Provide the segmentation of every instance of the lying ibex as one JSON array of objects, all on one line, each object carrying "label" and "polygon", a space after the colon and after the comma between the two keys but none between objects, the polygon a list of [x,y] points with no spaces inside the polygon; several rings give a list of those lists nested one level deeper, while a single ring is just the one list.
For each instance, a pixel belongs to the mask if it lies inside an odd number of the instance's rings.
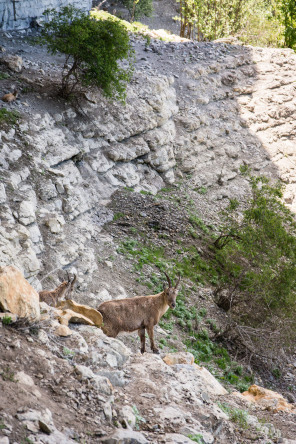
[{"label": "lying ibex", "polygon": [[18,92],[19,91],[15,90],[11,93],[8,93],[4,95],[1,99],[2,101],[7,102],[11,102],[15,100],[18,96]]},{"label": "lying ibex", "polygon": [[39,296],[40,302],[46,302],[48,305],[56,307],[59,301],[65,298],[65,299],[69,299],[73,290],[75,282],[77,278],[76,274],[71,282],[71,279],[68,273],[67,272],[68,280],[63,282],[55,289],[51,291],[45,291],[47,290],[41,291],[39,292]]},{"label": "lying ibex", "polygon": [[155,295],[145,296],[108,301],[99,305],[98,310],[103,315],[103,322],[102,329],[105,334],[110,337],[116,337],[120,331],[131,332],[137,330],[141,341],[141,353],[145,353],[145,330],[146,328],[150,339],[151,348],[154,354],[159,352],[154,343],[154,333],[153,328],[170,306],[173,310],[176,305],[176,299],[178,292],[177,288],[180,281],[180,275],[175,287],[172,287],[169,276],[165,273],[168,281],[169,287],[164,289],[161,293]]}]

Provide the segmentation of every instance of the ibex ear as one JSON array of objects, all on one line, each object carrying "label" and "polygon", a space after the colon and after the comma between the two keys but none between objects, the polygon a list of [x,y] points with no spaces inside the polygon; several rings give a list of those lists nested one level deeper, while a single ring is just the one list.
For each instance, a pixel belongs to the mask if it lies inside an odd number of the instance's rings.
[{"label": "ibex ear", "polygon": [[166,285],[167,284],[163,283],[163,291],[167,290],[166,289]]}]

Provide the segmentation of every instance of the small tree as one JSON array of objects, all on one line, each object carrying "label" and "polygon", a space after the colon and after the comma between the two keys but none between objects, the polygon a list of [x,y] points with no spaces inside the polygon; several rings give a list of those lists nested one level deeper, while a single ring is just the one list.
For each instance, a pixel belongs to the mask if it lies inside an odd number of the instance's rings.
[{"label": "small tree", "polygon": [[[66,97],[80,90],[93,86],[99,87],[107,97],[114,98],[124,101],[127,82],[131,79],[133,71],[133,51],[130,45],[128,33],[118,19],[97,20],[72,6],[62,8],[59,12],[53,9],[46,10],[44,14],[50,21],[46,22],[41,32],[41,37],[39,41],[47,46],[49,52],[53,54],[60,52],[66,55],[65,61],[62,73],[61,94]],[[127,61],[123,68],[123,60]]]},{"label": "small tree", "polygon": [[281,5],[281,9],[283,16],[284,32],[285,46],[290,47],[288,48],[296,49],[296,4],[295,0],[282,0]]},{"label": "small tree", "polygon": [[153,8],[152,4],[152,0],[123,0],[123,3],[128,10],[130,15],[130,22],[137,20],[143,16],[149,16],[152,14]]},{"label": "small tree", "polygon": [[283,187],[281,183],[271,186],[266,177],[250,177],[251,189],[252,193],[247,205],[241,209],[238,201],[232,200],[224,213],[224,222],[221,234],[214,242],[214,250],[216,266],[220,276],[216,297],[217,304],[229,312],[234,322],[240,326],[240,331],[248,331],[251,338],[251,332],[255,332],[254,338],[262,348],[268,348],[266,343],[259,344],[258,330],[263,330],[270,335],[269,349],[273,347],[272,337],[277,337],[281,347],[291,346],[296,337],[296,225],[295,216],[282,202]]}]

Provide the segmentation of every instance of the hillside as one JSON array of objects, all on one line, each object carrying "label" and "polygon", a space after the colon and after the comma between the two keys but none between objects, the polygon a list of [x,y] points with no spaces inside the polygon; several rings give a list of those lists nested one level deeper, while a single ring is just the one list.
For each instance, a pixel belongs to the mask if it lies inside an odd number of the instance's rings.
[{"label": "hillside", "polygon": [[[96,308],[100,302],[115,298],[155,293],[163,281],[158,261],[172,273],[174,263],[186,257],[187,247],[203,249],[202,236],[206,228],[218,229],[221,211],[233,197],[244,201],[250,190],[248,181],[239,173],[242,164],[274,180],[279,178],[286,184],[285,203],[294,212],[296,202],[294,172],[296,163],[295,138],[295,53],[290,50],[248,47],[223,43],[167,42],[152,39],[150,44],[140,37],[131,37],[136,53],[136,70],[128,91],[126,106],[109,102],[96,90],[77,103],[65,102],[54,94],[63,58],[49,56],[43,48],[32,46],[23,33],[2,34],[0,96],[16,88],[20,93],[18,99],[4,108],[20,113],[18,123],[1,120],[0,182],[0,266],[15,265],[37,291],[56,287],[66,276],[66,271],[78,276],[73,300]],[[166,353],[186,352],[190,338],[185,321],[194,308],[200,319],[197,330],[205,335],[203,345],[212,344],[216,334],[227,322],[227,314],[214,303],[214,283],[206,278],[198,284],[188,276],[183,278],[180,299],[185,315],[167,318],[156,330],[156,339],[162,348],[161,356],[139,354],[139,341],[136,334],[123,334],[116,339],[107,339],[99,329],[76,325],[70,338],[56,338],[49,325],[38,325],[35,331],[18,325],[1,327],[1,418],[0,443],[120,442],[121,436],[101,441],[120,425],[142,431],[122,442],[183,443],[192,442],[189,435],[204,443],[294,442],[295,436],[295,412],[280,412],[255,406],[237,395],[226,394],[218,381],[205,378],[192,364],[192,355],[182,355],[172,367],[161,361]],[[235,341],[224,341],[220,344],[234,378],[226,379],[226,373],[210,362],[208,366],[230,392],[253,383],[280,391],[295,408],[295,355],[280,358],[280,377],[270,371],[270,363],[241,349]],[[195,237],[190,234],[192,213],[199,219]],[[21,370],[34,379],[22,382]],[[95,378],[86,368],[105,379]],[[113,384],[112,390],[105,378]]]}]

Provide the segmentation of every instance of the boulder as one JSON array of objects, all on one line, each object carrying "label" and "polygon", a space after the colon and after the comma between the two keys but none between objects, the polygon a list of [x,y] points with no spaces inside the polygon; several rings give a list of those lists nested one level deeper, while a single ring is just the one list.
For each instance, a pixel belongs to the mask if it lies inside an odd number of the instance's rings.
[{"label": "boulder", "polygon": [[58,307],[64,310],[64,309],[68,309],[83,316],[91,321],[93,326],[94,325],[100,327],[102,324],[103,320],[102,315],[98,311],[91,307],[77,303],[72,300],[66,300],[59,303]]},{"label": "boulder", "polygon": [[22,70],[23,65],[23,61],[21,57],[17,55],[8,55],[4,57],[3,57],[2,61],[7,65],[9,69],[15,72],[21,72]]},{"label": "boulder", "polygon": [[39,299],[39,295],[30,285],[18,269],[12,266],[7,266],[5,267],[0,267],[0,310],[3,311],[15,314],[22,318],[25,317],[32,321],[39,320],[40,316]]},{"label": "boulder", "polygon": [[55,330],[55,335],[63,337],[67,337],[71,335],[72,333],[71,329],[66,325],[59,325]]},{"label": "boulder", "polygon": [[243,392],[242,395],[248,400],[256,403],[260,406],[265,410],[273,411],[271,412],[275,413],[282,411],[296,413],[296,409],[295,405],[291,404],[280,394],[271,390],[266,389],[255,384],[249,387],[248,391]]},{"label": "boulder", "polygon": [[194,363],[194,357],[191,353],[187,352],[181,352],[177,353],[170,353],[166,355],[163,359],[163,360],[167,365],[184,364],[193,365]]},{"label": "boulder", "polygon": [[101,443],[108,444],[148,444],[148,442],[144,435],[142,433],[130,430],[126,430],[122,429],[123,430],[118,430],[108,437],[105,438],[101,440]]}]

